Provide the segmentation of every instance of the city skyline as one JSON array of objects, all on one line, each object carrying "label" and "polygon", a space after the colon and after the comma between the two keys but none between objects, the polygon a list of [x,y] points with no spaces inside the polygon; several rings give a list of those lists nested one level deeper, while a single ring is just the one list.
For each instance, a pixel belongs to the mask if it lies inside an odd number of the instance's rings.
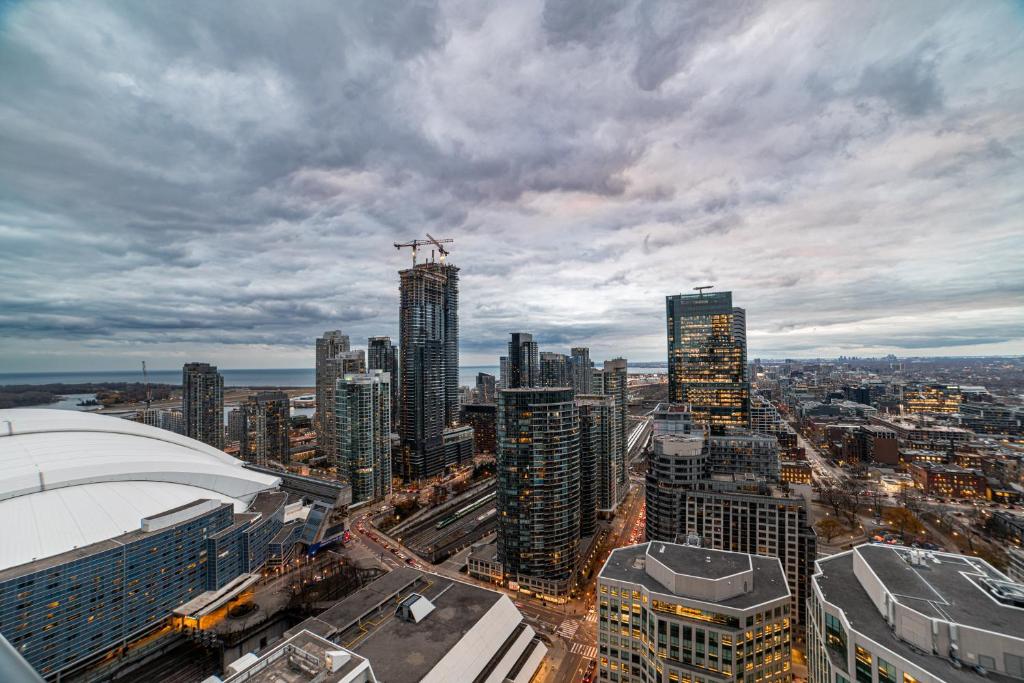
[{"label": "city skyline", "polygon": [[1022,97],[1012,75],[1023,71],[1020,7],[1011,3],[831,6],[714,4],[687,9],[675,3],[609,3],[591,16],[553,0],[493,9],[452,4],[317,10],[312,4],[283,16],[271,5],[238,11],[209,7],[185,16],[165,7],[8,3],[0,13],[0,93],[8,107],[0,125],[0,245],[6,257],[0,284],[0,372],[132,367],[139,360],[160,358],[168,368],[198,357],[222,367],[298,367],[308,365],[308,342],[325,329],[342,328],[357,339],[398,333],[396,273],[409,262],[391,244],[427,233],[455,239],[452,251],[462,269],[462,363],[476,365],[498,358],[508,332],[528,328],[543,347],[590,346],[594,357],[661,358],[661,297],[707,284],[744,294],[751,357],[1021,354],[1024,350],[1024,267],[1021,263]]}]

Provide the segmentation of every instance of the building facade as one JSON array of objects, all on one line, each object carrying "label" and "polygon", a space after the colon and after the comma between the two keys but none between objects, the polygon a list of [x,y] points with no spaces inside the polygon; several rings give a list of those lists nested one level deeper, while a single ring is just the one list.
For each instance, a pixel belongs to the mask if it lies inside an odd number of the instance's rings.
[{"label": "building facade", "polygon": [[334,409],[335,401],[334,392],[337,380],[343,372],[337,360],[342,353],[350,352],[350,338],[339,330],[325,331],[323,336],[315,340],[315,411],[313,423],[317,436],[318,451],[321,457],[329,460],[336,451],[336,426],[334,418]]},{"label": "building facade", "polygon": [[459,268],[450,264],[426,262],[400,272],[399,350],[400,354],[400,407],[399,411],[400,455],[396,473],[407,481],[428,478],[443,473],[445,465],[445,430],[458,423],[458,376],[459,320],[458,316]]},{"label": "building facade", "polygon": [[745,311],[732,306],[732,292],[702,293],[692,295],[666,296],[668,355],[669,402],[690,404],[696,419],[716,431],[726,426],[749,427],[750,415],[750,388],[746,358]]},{"label": "building facade", "polygon": [[539,386],[552,387],[574,387],[572,359],[568,355],[550,352],[540,352],[539,357],[540,370],[539,377]]},{"label": "building facade", "polygon": [[818,561],[810,596],[807,645],[808,683],[982,683],[988,680],[1024,680],[1024,585],[1016,583],[979,558],[941,552],[927,552],[899,546],[865,544]]},{"label": "building facade", "polygon": [[474,437],[474,449],[477,454],[484,453],[496,454],[497,450],[497,435],[496,431],[497,405],[493,403],[478,403],[462,405],[462,422],[473,429]]},{"label": "building facade", "polygon": [[582,537],[595,533],[599,510],[605,516],[610,515],[615,508],[617,481],[615,477],[615,464],[612,459],[613,427],[616,421],[616,404],[613,396],[576,394],[575,399],[579,414],[580,430],[580,462],[581,474],[580,493],[581,523],[580,528]]},{"label": "building facade", "polygon": [[816,536],[808,521],[807,503],[803,498],[791,497],[762,481],[715,479],[708,478],[709,450],[708,443],[697,434],[655,437],[646,478],[646,533],[648,540],[675,542],[695,535],[706,548],[745,552],[779,558],[785,570],[793,600],[792,611],[798,625],[803,621],[802,611],[808,594],[813,563],[816,557]]},{"label": "building facade", "polygon": [[[610,453],[608,474],[609,478],[600,482],[599,490],[608,492],[612,506],[609,510],[614,511],[629,492],[627,453],[628,436],[628,365],[626,359],[618,358],[604,362],[602,369],[593,373],[593,388],[595,393],[611,396],[615,402],[615,410],[611,427],[612,437],[610,445]],[[605,509],[600,504],[599,509]]]},{"label": "building facade", "polygon": [[352,498],[355,503],[381,499],[392,492],[391,454],[391,435],[390,374],[380,370],[362,374],[346,374],[337,381],[335,415],[337,422],[339,471],[347,477],[352,488]]},{"label": "building facade", "polygon": [[239,458],[258,465],[266,465],[269,460],[287,464],[290,460],[290,400],[287,392],[275,391],[273,392],[260,392],[250,396],[239,410],[240,415],[236,416],[234,410],[229,415],[229,429],[229,434],[236,430],[239,443]]},{"label": "building facade", "polygon": [[651,542],[613,550],[599,575],[597,586],[598,638],[598,680],[625,683],[711,683],[769,681],[791,681],[791,599],[778,559],[660,542]]},{"label": "building facade", "polygon": [[558,599],[571,593],[574,588],[580,550],[580,471],[579,416],[571,388],[516,388],[499,391],[498,410],[497,502],[498,518],[498,557],[510,582],[540,594]]},{"label": "building facade", "polygon": [[391,338],[387,336],[369,337],[367,352],[367,371],[380,370],[388,374],[390,378],[390,390],[392,418],[392,428],[397,427],[397,417],[399,402],[399,384],[398,351],[397,346],[391,343]]},{"label": "building facade", "polygon": [[590,358],[589,348],[585,347],[572,347],[571,352],[572,378],[572,385],[576,394],[583,394],[588,395],[592,393],[593,370],[594,371],[593,363]]},{"label": "building facade", "polygon": [[511,333],[506,360],[506,366],[502,374],[503,388],[524,388],[540,386],[540,365],[538,345],[533,339],[532,334],[521,332]]},{"label": "building facade", "polygon": [[483,404],[494,404],[496,400],[496,380],[495,376],[487,373],[478,373],[476,377],[476,402]]},{"label": "building facade", "polygon": [[215,367],[205,363],[188,363],[183,366],[183,379],[182,409],[185,431],[185,435],[219,449],[224,448],[223,378]]}]

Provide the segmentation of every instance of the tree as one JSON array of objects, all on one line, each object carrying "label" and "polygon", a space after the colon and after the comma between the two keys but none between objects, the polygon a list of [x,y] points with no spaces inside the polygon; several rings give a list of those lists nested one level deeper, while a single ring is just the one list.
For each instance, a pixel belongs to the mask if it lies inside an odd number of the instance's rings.
[{"label": "tree", "polygon": [[889,508],[884,511],[883,517],[888,525],[896,529],[901,537],[906,533],[918,534],[924,531],[925,528],[923,524],[911,510],[904,508]]},{"label": "tree", "polygon": [[857,517],[861,503],[862,496],[860,486],[855,480],[847,479],[840,484],[840,489],[842,497],[842,505],[851,527],[857,523]]},{"label": "tree", "polygon": [[816,523],[815,527],[820,534],[825,537],[827,543],[831,543],[833,538],[843,532],[846,528],[839,519],[832,517],[827,517]]},{"label": "tree", "polygon": [[834,516],[839,517],[842,510],[845,504],[845,496],[841,490],[836,486],[830,483],[823,483],[819,491],[819,498],[822,503],[832,508]]}]

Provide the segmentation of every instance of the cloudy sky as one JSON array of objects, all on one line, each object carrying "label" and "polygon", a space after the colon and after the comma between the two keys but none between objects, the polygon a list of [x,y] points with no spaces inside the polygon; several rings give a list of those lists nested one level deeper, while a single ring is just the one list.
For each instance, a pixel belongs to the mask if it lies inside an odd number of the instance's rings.
[{"label": "cloudy sky", "polygon": [[362,345],[369,334],[397,334],[397,273],[411,258],[391,244],[430,234],[455,238],[451,260],[461,267],[463,363],[493,363],[509,330],[533,331],[548,351],[589,344],[593,357],[664,358],[664,296],[706,284],[733,291],[736,304],[748,308],[750,356],[1020,354],[1024,343],[1024,4],[1009,2],[774,2],[464,1],[245,2],[0,2],[0,372],[132,368],[143,358],[158,369],[206,359],[227,368],[311,366],[313,337],[339,326]]}]

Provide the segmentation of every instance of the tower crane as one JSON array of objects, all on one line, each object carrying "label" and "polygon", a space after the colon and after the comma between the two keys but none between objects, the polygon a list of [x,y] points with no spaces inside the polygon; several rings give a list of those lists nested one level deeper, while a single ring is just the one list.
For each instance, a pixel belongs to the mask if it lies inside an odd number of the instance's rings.
[{"label": "tower crane", "polygon": [[706,285],[702,286],[698,286],[693,288],[701,297],[704,293],[704,290],[713,288],[713,285]]},{"label": "tower crane", "polygon": [[434,238],[428,234],[428,240],[422,240],[418,239],[403,243],[394,243],[395,248],[399,250],[407,247],[412,249],[412,256],[413,266],[416,266],[416,258],[418,249],[423,246],[433,245],[437,247],[440,252],[442,264],[449,252],[441,245],[455,242],[450,238]]}]

